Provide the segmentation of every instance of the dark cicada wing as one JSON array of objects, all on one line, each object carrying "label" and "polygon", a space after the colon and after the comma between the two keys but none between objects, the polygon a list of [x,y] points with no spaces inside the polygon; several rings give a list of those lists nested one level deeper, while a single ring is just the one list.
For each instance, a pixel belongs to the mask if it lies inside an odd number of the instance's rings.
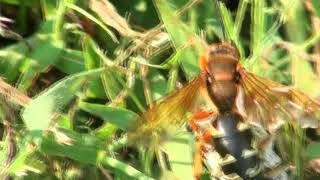
[{"label": "dark cicada wing", "polygon": [[237,105],[240,112],[246,116],[244,119],[250,123],[254,123],[266,127],[269,131],[273,131],[286,121],[300,124],[300,126],[305,127],[318,128],[320,120],[320,104],[301,92],[292,88],[288,87],[267,79],[260,77],[248,72],[244,69],[240,69],[241,82],[240,95]]},{"label": "dark cicada wing", "polygon": [[129,134],[129,140],[135,143],[149,144],[152,140],[155,143],[159,143],[165,139],[169,135],[175,133],[181,126],[185,121],[184,117],[187,112],[191,110],[197,98],[200,93],[201,89],[204,89],[205,85],[201,75],[199,75],[194,79],[182,88],[177,90],[155,105],[149,109],[143,114],[135,127]]}]

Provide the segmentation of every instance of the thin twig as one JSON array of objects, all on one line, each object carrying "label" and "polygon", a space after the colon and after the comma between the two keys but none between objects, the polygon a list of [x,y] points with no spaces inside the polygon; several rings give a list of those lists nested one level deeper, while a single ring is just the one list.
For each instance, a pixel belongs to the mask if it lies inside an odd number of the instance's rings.
[{"label": "thin twig", "polygon": [[110,105],[120,104],[120,103],[124,102],[124,100],[129,94],[129,90],[133,88],[135,84],[135,74],[134,72],[136,67],[135,67],[134,63],[130,63],[133,64],[129,68],[130,71],[127,71],[127,78],[126,87],[128,87],[123,89],[125,90],[123,90],[119,93],[117,97],[116,96]]},{"label": "thin twig", "polygon": [[[310,13],[311,15],[310,20],[311,18],[311,23],[313,34],[315,34],[320,31],[320,20],[318,16],[316,14],[315,10],[313,8],[312,2],[309,0],[305,0],[304,3],[306,8]],[[314,44],[313,53],[316,54],[320,54],[320,44],[319,42]],[[318,59],[316,59],[316,66],[317,74],[320,74],[320,60]]]},{"label": "thin twig", "polygon": [[[1,108],[3,109],[4,113],[4,120],[5,132],[8,146],[7,147],[7,157],[5,161],[4,162],[4,166],[8,167],[12,161],[13,161],[17,151],[17,148],[14,135],[14,130],[12,125],[15,118],[14,108],[9,105],[4,99],[3,101],[1,97]],[[0,177],[4,179],[9,179],[11,178],[10,174],[5,173]]]},{"label": "thin twig", "polygon": [[146,101],[150,108],[153,106],[153,101],[152,94],[150,86],[149,79],[147,77],[149,71],[149,67],[145,65],[141,65],[140,75],[144,85],[144,93]]},{"label": "thin twig", "polygon": [[31,98],[19,91],[14,87],[7,83],[1,78],[0,79],[0,96],[4,98],[7,101],[12,102],[21,106],[24,107],[31,102]]},{"label": "thin twig", "polygon": [[100,169],[103,174],[107,180],[113,180],[113,178],[107,169],[106,169],[102,167],[100,167]]}]

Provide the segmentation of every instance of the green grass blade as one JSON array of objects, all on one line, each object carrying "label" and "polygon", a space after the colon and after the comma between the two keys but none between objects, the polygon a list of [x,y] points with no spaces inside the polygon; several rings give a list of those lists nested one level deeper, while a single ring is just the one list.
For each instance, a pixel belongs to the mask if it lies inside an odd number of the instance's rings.
[{"label": "green grass blade", "polygon": [[78,92],[85,82],[91,78],[95,78],[106,69],[102,68],[101,69],[97,69],[73,75],[68,77],[57,83],[35,98],[31,102],[24,110],[22,114],[23,119],[26,125],[29,130],[45,130],[48,128],[51,121],[55,114],[60,112],[74,97],[77,91]]},{"label": "green grass blade", "polygon": [[68,5],[67,3],[67,7],[76,11],[83,15],[94,22],[99,26],[110,36],[113,41],[117,43],[119,42],[116,36],[114,35],[112,31],[110,31],[108,27],[102,22],[89,13],[87,12],[83,9],[78,6],[74,5],[69,3]]},{"label": "green grass blade", "polygon": [[158,10],[159,15],[166,29],[169,34],[175,49],[183,48],[183,52],[181,55],[180,63],[183,69],[186,74],[188,79],[190,79],[195,76],[199,73],[198,61],[197,60],[200,54],[203,50],[202,44],[200,39],[194,34],[197,34],[190,29],[187,25],[180,20],[177,14],[177,9],[173,9],[171,4],[167,1],[155,0],[154,2]]},{"label": "green grass blade", "polygon": [[139,117],[138,115],[131,111],[121,108],[113,107],[109,107],[105,105],[96,104],[81,102],[79,105],[80,108],[85,111],[92,114],[93,115],[99,117],[108,122],[111,123],[124,130],[128,130],[136,121]]}]

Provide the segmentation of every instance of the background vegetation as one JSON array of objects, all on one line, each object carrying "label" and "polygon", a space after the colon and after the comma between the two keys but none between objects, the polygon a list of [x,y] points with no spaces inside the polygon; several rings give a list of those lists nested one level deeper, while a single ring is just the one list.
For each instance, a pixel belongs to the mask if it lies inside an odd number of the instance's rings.
[{"label": "background vegetation", "polygon": [[[106,1],[92,0],[88,1],[76,0],[0,0],[0,74],[4,81],[0,81],[1,106],[0,113],[0,145],[1,179],[12,177],[17,179],[159,179],[162,175],[153,151],[146,151],[133,145],[126,138],[126,132],[133,127],[140,114],[156,101],[192,78],[199,73],[198,57],[203,51],[202,40],[212,43],[221,41],[222,32],[212,0],[114,0]],[[279,0],[275,1],[259,0],[229,0],[222,8],[222,15],[229,38],[234,41],[241,54],[241,61],[248,70],[260,75],[299,89],[316,98],[319,94],[320,53],[320,2],[316,0]],[[316,158],[319,154],[319,144],[314,142],[307,146],[303,144],[304,131],[290,132],[284,128],[285,147],[284,160],[296,168],[292,176],[302,179],[308,176],[304,172],[305,166],[317,171],[317,160],[312,164],[306,164],[307,160]],[[164,175],[164,179],[175,177],[192,180],[192,147],[193,138],[191,134],[178,133],[165,147],[173,171]],[[19,92],[6,85],[5,81],[15,87]],[[208,173],[204,171],[203,179],[208,178]]]}]

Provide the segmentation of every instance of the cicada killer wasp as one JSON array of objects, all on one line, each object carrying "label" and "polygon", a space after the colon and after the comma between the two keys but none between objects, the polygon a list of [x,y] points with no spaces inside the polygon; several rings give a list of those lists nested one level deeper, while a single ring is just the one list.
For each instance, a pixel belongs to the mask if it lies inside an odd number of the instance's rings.
[{"label": "cicada killer wasp", "polygon": [[[197,138],[196,151],[194,157],[194,176],[198,180],[202,168],[202,164],[206,164],[212,175],[218,179],[225,179],[232,178],[229,174],[234,174],[233,178],[251,179],[268,179],[265,174],[273,168],[281,168],[281,159],[272,151],[274,161],[268,165],[262,166],[262,157],[253,150],[252,141],[253,135],[256,140],[255,149],[269,144],[270,134],[275,132],[285,123],[299,124],[304,127],[318,128],[320,120],[320,104],[300,91],[256,75],[247,71],[240,63],[238,50],[229,42],[223,41],[219,44],[205,45],[205,53],[199,57],[200,74],[184,86],[172,93],[142,114],[141,119],[129,137],[134,142],[138,143],[139,138],[143,139],[142,144],[157,146],[163,142],[166,138],[181,128],[186,121],[185,115],[197,108],[197,100],[204,97],[210,100],[214,107],[194,112],[193,117],[187,122],[189,129],[195,133]],[[273,176],[279,179],[286,179],[287,175],[281,172]],[[221,162],[214,162],[220,158]]]}]

